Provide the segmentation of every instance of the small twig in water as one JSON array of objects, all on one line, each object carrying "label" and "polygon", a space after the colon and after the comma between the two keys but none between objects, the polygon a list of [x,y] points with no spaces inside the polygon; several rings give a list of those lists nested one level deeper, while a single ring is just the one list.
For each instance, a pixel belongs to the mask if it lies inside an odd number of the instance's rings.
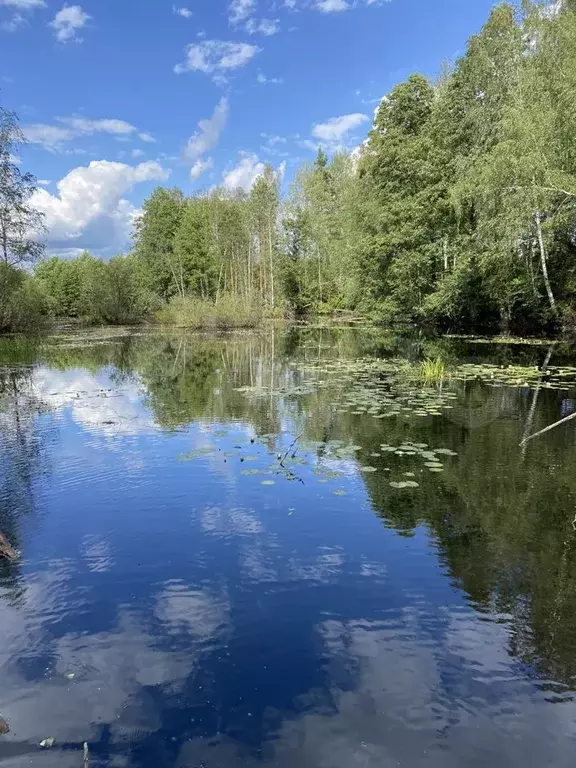
[{"label": "small twig in water", "polygon": [[289,447],[286,452],[279,461],[280,466],[284,467],[283,463],[286,459],[289,454],[298,441],[303,435],[303,433],[302,433],[296,437],[293,441]]}]

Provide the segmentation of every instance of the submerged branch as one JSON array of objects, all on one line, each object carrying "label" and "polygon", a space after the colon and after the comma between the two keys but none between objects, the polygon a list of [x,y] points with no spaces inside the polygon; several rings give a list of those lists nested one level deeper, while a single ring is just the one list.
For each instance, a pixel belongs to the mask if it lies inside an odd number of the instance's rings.
[{"label": "submerged branch", "polygon": [[523,439],[520,444],[522,446],[528,441],[549,431],[562,424],[566,423],[572,419],[576,418],[576,412],[566,417],[529,436]]}]

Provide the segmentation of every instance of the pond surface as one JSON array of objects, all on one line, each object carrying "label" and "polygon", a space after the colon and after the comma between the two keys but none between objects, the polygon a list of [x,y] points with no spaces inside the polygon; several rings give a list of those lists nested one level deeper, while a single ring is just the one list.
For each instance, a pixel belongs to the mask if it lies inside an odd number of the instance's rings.
[{"label": "pond surface", "polygon": [[[189,335],[98,333],[36,341],[0,341],[0,529],[22,555],[17,563],[0,562],[0,712],[11,730],[0,737],[1,768],[46,767],[231,768],[262,765],[281,768],[574,767],[576,750],[576,419],[520,447],[520,439],[573,412],[576,406],[576,352],[565,345],[482,343],[464,339],[436,339],[371,330],[306,328],[213,338]],[[441,357],[451,378],[427,385],[419,378],[418,361]]]}]

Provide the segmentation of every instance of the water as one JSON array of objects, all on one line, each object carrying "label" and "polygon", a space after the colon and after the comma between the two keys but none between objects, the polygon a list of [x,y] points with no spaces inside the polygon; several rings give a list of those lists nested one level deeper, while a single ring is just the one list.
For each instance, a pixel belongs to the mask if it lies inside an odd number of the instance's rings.
[{"label": "water", "polygon": [[[548,346],[427,339],[372,330],[272,330],[217,338],[155,334],[95,334],[57,337],[41,343],[6,340],[0,343],[0,528],[23,555],[17,564],[0,563],[0,711],[12,730],[0,738],[1,766],[84,766],[83,743],[88,742],[90,766],[225,768],[257,765],[302,768],[573,766],[576,739],[576,420],[519,448],[520,438],[574,411],[574,371],[556,372],[553,386],[535,387],[535,380],[494,387],[514,369],[498,368],[471,381],[455,380],[430,389],[397,374],[396,358],[412,361],[441,354],[451,364],[541,365],[549,355]],[[552,349],[549,365],[575,365],[574,350],[559,344]],[[55,746],[41,750],[38,742],[51,736]]]}]

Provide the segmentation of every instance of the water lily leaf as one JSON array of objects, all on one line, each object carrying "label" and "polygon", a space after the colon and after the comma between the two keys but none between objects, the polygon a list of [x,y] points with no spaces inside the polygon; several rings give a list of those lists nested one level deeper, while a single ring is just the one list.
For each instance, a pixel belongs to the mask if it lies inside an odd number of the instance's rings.
[{"label": "water lily leaf", "polygon": [[361,471],[367,473],[372,473],[377,471],[377,468],[370,466],[363,466],[362,468],[361,466]]},{"label": "water lily leaf", "polygon": [[190,461],[203,456],[209,455],[215,452],[216,449],[213,447],[205,447],[201,448],[195,449],[187,453],[181,454],[177,457],[179,461]]},{"label": "water lily leaf", "polygon": [[337,496],[343,496],[347,495],[347,492],[345,490],[341,489],[335,489],[334,491],[333,489],[333,494]]}]

